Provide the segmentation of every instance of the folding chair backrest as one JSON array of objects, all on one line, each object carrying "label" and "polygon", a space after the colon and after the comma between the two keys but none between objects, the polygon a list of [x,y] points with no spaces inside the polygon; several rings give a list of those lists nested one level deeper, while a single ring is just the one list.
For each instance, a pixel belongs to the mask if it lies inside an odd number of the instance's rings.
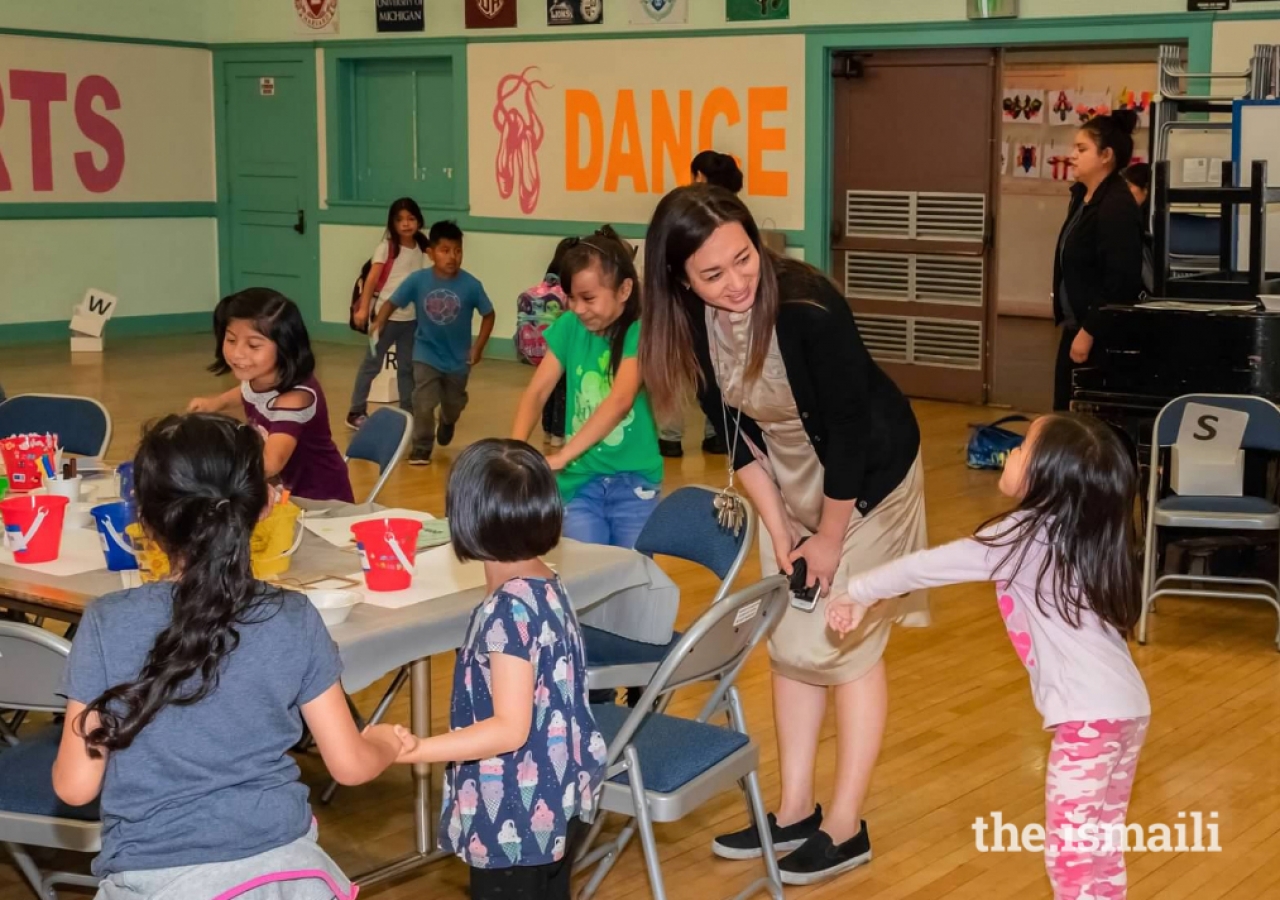
[{"label": "folding chair backrest", "polygon": [[70,649],[70,641],[44,629],[24,623],[0,621],[0,710],[22,710],[57,712],[65,709],[65,700],[57,694]]},{"label": "folding chair backrest", "polygon": [[371,462],[378,466],[380,475],[379,479],[364,502],[372,502],[380,491],[394,466],[402,457],[408,445],[412,428],[412,418],[409,413],[395,407],[382,407],[369,416],[353,437],[347,449],[346,458]]},{"label": "folding chair backrest", "polygon": [[0,404],[0,437],[26,433],[53,433],[58,435],[60,447],[71,453],[85,456],[100,457],[106,453],[112,434],[112,420],[106,408],[96,400],[87,397],[47,394],[25,394],[12,397]]},{"label": "folding chair backrest", "polygon": [[708,608],[682,636],[665,658],[616,737],[610,744],[610,764],[616,761],[613,757],[627,744],[649,710],[674,691],[696,683],[713,682],[716,686],[698,718],[705,720],[717,709],[752,651],[777,626],[789,601],[789,584],[784,575],[774,575],[736,592]]},{"label": "folding chair backrest", "polygon": [[1190,394],[1179,397],[1166,404],[1158,415],[1154,433],[1153,450],[1176,443],[1186,406],[1193,403],[1249,413],[1249,419],[1242,441],[1243,448],[1280,452],[1280,408],[1265,398],[1249,395]]},{"label": "folding chair backrest", "polygon": [[663,498],[646,523],[636,541],[635,550],[645,554],[670,556],[703,565],[721,579],[721,587],[712,603],[719,602],[728,591],[754,542],[757,515],[749,502],[743,499],[747,513],[747,522],[737,536],[718,524],[713,502],[718,492],[710,487],[688,486],[679,489]]}]

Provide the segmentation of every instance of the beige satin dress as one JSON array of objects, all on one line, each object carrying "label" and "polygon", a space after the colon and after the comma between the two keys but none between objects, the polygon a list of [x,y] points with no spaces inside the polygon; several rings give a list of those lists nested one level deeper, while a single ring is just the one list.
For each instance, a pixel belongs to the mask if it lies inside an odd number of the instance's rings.
[{"label": "beige satin dress", "polygon": [[[759,423],[766,446],[750,448],[778,487],[793,524],[802,535],[817,532],[823,508],[824,468],[808,437],[788,381],[775,332],[772,336],[762,375],[744,390],[743,373],[748,352],[750,311],[737,315],[706,309],[714,368],[724,401]],[[768,644],[773,669],[787,678],[811,684],[827,686],[851,682],[865,675],[882,657],[893,621],[912,628],[930,624],[927,591],[921,591],[876,605],[859,628],[841,640],[826,627],[823,601],[811,612],[788,608]],[[918,454],[905,479],[865,517],[855,509],[847,529],[834,585],[839,590],[851,576],[890,560],[927,547],[922,465]],[[765,575],[779,571],[768,532],[761,528],[761,563]]]}]

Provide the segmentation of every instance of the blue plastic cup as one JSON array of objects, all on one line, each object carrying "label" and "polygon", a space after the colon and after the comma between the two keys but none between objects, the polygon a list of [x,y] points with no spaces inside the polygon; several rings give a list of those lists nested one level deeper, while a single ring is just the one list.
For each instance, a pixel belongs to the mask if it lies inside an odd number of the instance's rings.
[{"label": "blue plastic cup", "polygon": [[135,552],[125,530],[132,520],[129,504],[122,500],[94,506],[90,511],[97,525],[105,556],[108,570],[113,571],[125,571],[139,569]]},{"label": "blue plastic cup", "polygon": [[121,463],[117,467],[118,486],[120,498],[129,505],[130,521],[136,520],[136,496],[133,478],[133,463],[130,461]]}]

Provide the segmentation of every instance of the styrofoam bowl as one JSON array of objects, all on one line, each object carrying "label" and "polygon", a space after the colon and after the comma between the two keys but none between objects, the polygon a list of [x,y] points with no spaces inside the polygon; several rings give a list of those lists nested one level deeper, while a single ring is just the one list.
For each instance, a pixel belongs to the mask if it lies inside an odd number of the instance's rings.
[{"label": "styrofoam bowl", "polygon": [[327,626],[333,626],[343,623],[349,616],[355,605],[362,601],[358,592],[346,590],[308,590],[304,593],[320,613],[322,619]]},{"label": "styrofoam bowl", "polygon": [[1270,312],[1280,312],[1280,295],[1258,295],[1258,299],[1262,302],[1265,311]]}]

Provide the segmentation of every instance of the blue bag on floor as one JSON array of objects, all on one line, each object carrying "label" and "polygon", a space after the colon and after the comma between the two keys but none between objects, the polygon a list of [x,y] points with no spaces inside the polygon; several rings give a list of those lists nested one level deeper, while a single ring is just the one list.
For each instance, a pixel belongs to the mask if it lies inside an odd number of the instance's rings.
[{"label": "blue bag on floor", "polygon": [[972,424],[967,449],[966,464],[972,469],[1002,469],[1009,453],[1023,443],[1026,436],[1000,426],[1013,422],[1029,422],[1028,418],[1021,415],[1010,415],[989,424]]}]

